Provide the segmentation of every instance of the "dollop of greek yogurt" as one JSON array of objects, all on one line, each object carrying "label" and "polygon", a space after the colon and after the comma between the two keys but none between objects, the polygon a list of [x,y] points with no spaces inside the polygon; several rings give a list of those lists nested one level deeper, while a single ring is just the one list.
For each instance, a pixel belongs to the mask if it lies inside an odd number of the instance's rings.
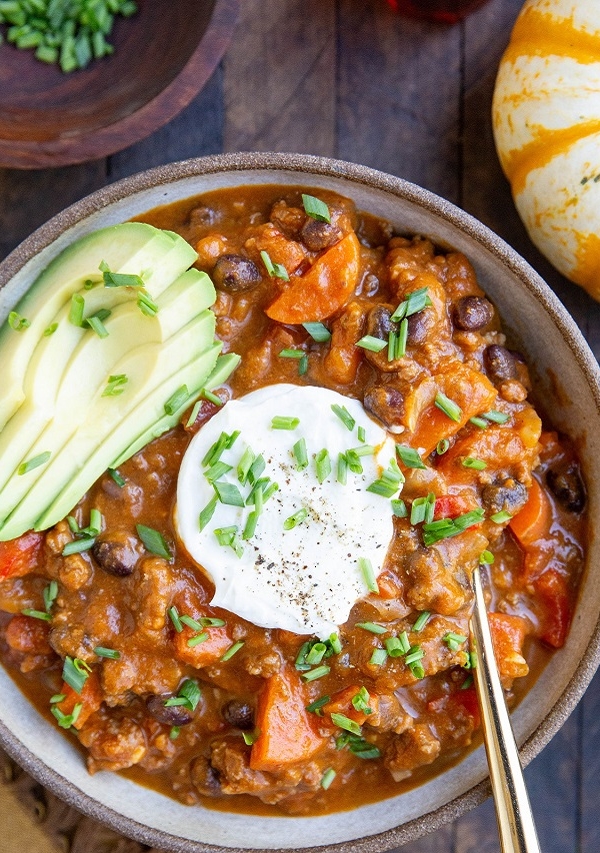
[{"label": "dollop of greek yogurt", "polygon": [[395,444],[382,427],[369,417],[359,402],[324,388],[278,383],[230,401],[193,437],[180,466],[175,513],[176,528],[188,552],[216,585],[212,604],[234,613],[256,625],[326,638],[347,620],[353,604],[368,593],[372,580],[381,572],[393,531],[391,498],[367,490],[386,470],[395,469]]}]

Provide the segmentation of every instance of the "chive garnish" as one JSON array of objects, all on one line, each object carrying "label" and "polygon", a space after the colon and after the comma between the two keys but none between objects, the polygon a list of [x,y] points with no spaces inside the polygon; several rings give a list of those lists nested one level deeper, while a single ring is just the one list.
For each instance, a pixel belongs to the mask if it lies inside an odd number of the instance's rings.
[{"label": "chive garnish", "polygon": [[337,482],[346,486],[347,482],[348,460],[346,455],[341,452],[338,455],[336,477]]},{"label": "chive garnish", "polygon": [[428,287],[423,287],[411,292],[404,301],[400,303],[393,313],[390,319],[394,322],[407,318],[413,314],[417,313],[432,304],[431,300],[428,295]]},{"label": "chive garnish", "polygon": [[496,410],[490,410],[490,411],[483,413],[483,417],[492,422],[498,424],[504,424],[509,420],[510,416],[509,414],[503,413]]},{"label": "chive garnish", "polygon": [[279,357],[286,358],[297,359],[301,359],[305,354],[303,350],[290,348],[286,348],[279,352]]},{"label": "chive garnish", "polygon": [[332,469],[331,465],[331,461],[328,450],[324,448],[315,455],[316,475],[319,482],[321,484],[325,481],[330,474]]},{"label": "chive garnish", "polygon": [[374,634],[379,635],[385,633],[388,629],[384,626],[371,622],[362,622],[360,623],[356,623],[356,627],[359,627]]},{"label": "chive garnish", "polygon": [[311,647],[306,655],[306,663],[312,666],[320,664],[328,650],[326,644],[322,642],[317,642]]},{"label": "chive garnish", "polygon": [[468,528],[480,523],[484,520],[484,513],[483,509],[479,508],[463,514],[453,519],[447,518],[441,519],[427,523],[423,525],[423,542],[427,547],[443,539],[450,538],[458,535]]},{"label": "chive garnish", "polygon": [[429,619],[432,614],[428,611],[422,611],[419,615],[414,624],[412,630],[417,633],[421,631],[425,626]]},{"label": "chive garnish", "polygon": [[159,310],[159,306],[145,290],[141,290],[138,295],[137,301],[137,305],[142,313],[146,316],[155,317]]},{"label": "chive garnish", "polygon": [[242,507],[245,506],[245,501],[238,487],[233,483],[229,483],[225,481],[215,481],[212,484],[220,502],[227,505]]},{"label": "chive garnish", "polygon": [[403,518],[407,516],[408,514],[405,502],[401,499],[397,498],[392,500],[391,501],[392,512],[395,517]]},{"label": "chive garnish", "polygon": [[110,375],[108,378],[106,387],[102,393],[102,397],[109,396],[118,396],[122,394],[128,381],[128,377],[124,374],[117,375]]},{"label": "chive garnish", "polygon": [[95,544],[95,537],[87,537],[74,540],[66,544],[63,548],[61,554],[63,556],[67,556],[78,553],[82,553],[90,549]]},{"label": "chive garnish", "polygon": [[48,337],[52,335],[56,331],[58,327],[58,323],[54,322],[44,330],[43,335],[44,337]]},{"label": "chive garnish", "polygon": [[501,511],[490,516],[490,517],[493,522],[498,524],[502,524],[507,522],[511,520],[512,515],[506,511]]},{"label": "chive garnish", "polygon": [[386,649],[378,647],[374,649],[370,659],[369,663],[376,666],[382,666],[386,662],[387,658],[387,653]]},{"label": "chive garnish", "polygon": [[67,715],[59,709],[57,705],[53,705],[51,712],[56,719],[60,727],[66,729],[70,729],[76,722],[79,716],[83,706],[82,703],[76,703],[71,714]]},{"label": "chive garnish", "polygon": [[485,461],[475,458],[471,457],[465,457],[462,461],[463,467],[476,470],[483,470],[488,467]]},{"label": "chive garnish", "polygon": [[99,268],[103,276],[103,283],[105,287],[144,287],[144,282],[140,275],[111,272],[106,263],[102,261]]},{"label": "chive garnish", "polygon": [[214,533],[220,545],[225,546],[230,546],[239,559],[243,554],[243,547],[238,528],[235,524],[227,527],[214,529]]},{"label": "chive garnish", "polygon": [[202,531],[210,521],[215,511],[218,501],[217,497],[215,494],[201,511],[199,515],[198,524],[199,531]]},{"label": "chive garnish", "polygon": [[237,466],[237,472],[238,480],[242,485],[246,483],[251,466],[256,456],[250,447],[246,447]]},{"label": "chive garnish", "polygon": [[188,639],[186,645],[191,648],[192,648],[204,642],[208,639],[208,633],[204,632],[194,636]]},{"label": "chive garnish", "polygon": [[309,704],[310,705],[305,706],[307,711],[321,715],[319,713],[322,707],[327,704],[331,701],[331,697],[327,695],[323,696]]},{"label": "chive garnish", "polygon": [[66,694],[62,693],[58,694],[54,694],[49,700],[50,704],[56,704],[62,702],[66,698]]},{"label": "chive garnish", "polygon": [[173,605],[173,606],[168,609],[167,613],[177,633],[181,633],[183,630],[183,625],[181,621],[177,607]]},{"label": "chive garnish", "polygon": [[454,651],[458,651],[463,643],[466,642],[467,637],[461,634],[453,632],[447,632],[442,639],[446,644],[450,650]]},{"label": "chive garnish", "polygon": [[232,470],[232,466],[220,460],[208,468],[204,473],[204,475],[207,481],[212,484],[225,474]]},{"label": "chive garnish", "polygon": [[469,422],[481,429],[487,429],[489,425],[489,422],[483,418],[478,416],[474,416],[469,419]]},{"label": "chive garnish", "polygon": [[363,578],[368,590],[373,593],[378,593],[379,589],[373,567],[371,562],[368,558],[360,557],[358,562]]},{"label": "chive garnish", "polygon": [[[410,648],[407,638],[404,643],[399,636],[393,636],[388,638],[384,642],[388,656],[393,658],[403,656]],[[403,636],[406,637],[405,631]]]},{"label": "chive garnish", "polygon": [[488,550],[484,550],[479,557],[479,565],[486,565],[493,564],[495,559],[493,554]]},{"label": "chive garnish", "polygon": [[438,408],[452,420],[458,423],[462,417],[462,410],[459,405],[448,397],[443,392],[438,391],[434,401],[437,408]]},{"label": "chive garnish", "polygon": [[351,699],[353,707],[357,711],[369,715],[373,712],[369,704],[371,698],[365,686],[362,686],[356,695]]},{"label": "chive garnish", "polygon": [[405,466],[414,469],[426,469],[426,466],[423,462],[417,450],[407,445],[396,444],[396,450],[398,455]]},{"label": "chive garnish", "polygon": [[160,532],[147,526],[140,524],[136,524],[136,529],[139,536],[146,549],[150,552],[167,560],[172,560],[172,554],[166,540]]},{"label": "chive garnish", "polygon": [[117,485],[121,488],[125,486],[126,482],[125,478],[123,477],[117,469],[112,468],[108,468],[107,471],[109,475]]},{"label": "chive garnish", "polygon": [[308,467],[309,462],[305,438],[301,437],[293,446],[293,453],[296,460],[296,470],[301,471]]},{"label": "chive garnish", "polygon": [[17,469],[17,475],[23,475],[48,462],[51,457],[51,451],[45,451],[20,464]]},{"label": "chive garnish", "polygon": [[43,597],[45,609],[47,613],[49,613],[57,597],[58,593],[58,584],[56,580],[52,580],[43,590]]},{"label": "chive garnish", "polygon": [[271,427],[272,429],[289,430],[293,430],[297,428],[300,422],[300,418],[289,416],[275,416],[272,418]]},{"label": "chive garnish", "polygon": [[108,337],[109,333],[101,318],[97,315],[92,315],[85,320],[85,324],[89,326],[98,336],[103,339]]},{"label": "chive garnish", "polygon": [[435,508],[435,502],[436,498],[434,493],[429,493],[426,497],[422,497],[414,499],[411,508],[410,521],[411,525],[415,525],[424,522],[428,524],[432,522]]},{"label": "chive garnish", "polygon": [[414,645],[416,646],[411,646],[405,656],[405,661],[407,665],[411,666],[421,660],[424,656],[424,650],[418,645]]},{"label": "chive garnish", "polygon": [[330,672],[330,667],[326,665],[321,665],[312,670],[305,672],[301,673],[301,678],[306,682],[311,682],[317,680],[326,675]]},{"label": "chive garnish", "polygon": [[406,351],[408,332],[408,321],[405,317],[401,322],[399,328],[395,350],[395,359],[404,358],[406,355]]},{"label": "chive garnish", "polygon": [[305,329],[313,340],[317,342],[327,342],[331,337],[331,332],[320,322],[307,322],[302,324]]},{"label": "chive garnish", "polygon": [[94,652],[97,656],[113,660],[117,660],[121,658],[121,653],[116,650],[100,646],[94,647]]},{"label": "chive garnish", "polygon": [[71,324],[78,327],[82,326],[84,317],[85,303],[84,297],[77,293],[72,294],[68,319]]},{"label": "chive garnish", "polygon": [[285,530],[290,530],[294,528],[308,517],[308,511],[305,507],[301,507],[297,512],[290,516],[284,521],[283,526]]},{"label": "chive garnish", "polygon": [[357,735],[361,735],[361,728],[355,721],[340,713],[331,713],[331,721],[338,727]]},{"label": "chive garnish", "polygon": [[183,706],[192,712],[196,710],[202,695],[200,687],[196,681],[192,679],[186,679],[181,686],[176,697],[171,697],[164,702],[165,707]]},{"label": "chive garnish", "polygon": [[304,354],[298,363],[298,371],[299,375],[303,375],[307,373],[308,369],[308,355]]},{"label": "chive garnish", "polygon": [[76,693],[81,694],[83,688],[91,670],[88,664],[79,658],[72,658],[68,656],[65,659],[62,672],[62,678]]},{"label": "chive garnish", "polygon": [[186,626],[195,631],[203,631],[203,625],[198,621],[192,617],[186,614],[179,615],[179,620],[181,624]]},{"label": "chive garnish", "polygon": [[333,654],[339,654],[342,650],[342,646],[341,641],[339,637],[336,633],[332,633],[329,638],[329,642]]},{"label": "chive garnish", "polygon": [[356,422],[355,420],[345,406],[337,404],[332,404],[331,409],[334,413],[341,421],[346,427],[349,431],[353,430]]},{"label": "chive garnish", "polygon": [[381,351],[389,345],[387,341],[370,335],[366,335],[356,342],[356,346],[358,346],[369,351],[377,353]]},{"label": "chive garnish", "polygon": [[247,746],[251,746],[257,741],[261,733],[259,729],[257,729],[251,732],[247,731],[242,731],[242,737]]},{"label": "chive garnish", "polygon": [[220,660],[223,662],[230,660],[244,645],[244,641],[238,641],[230,646],[221,657]]},{"label": "chive garnish", "polygon": [[21,332],[28,328],[32,324],[29,320],[19,314],[15,311],[11,311],[8,316],[8,324],[13,330]]},{"label": "chive garnish", "polygon": [[[255,510],[250,512],[246,520],[244,528],[242,532],[242,540],[249,540],[255,533],[259,517],[259,511]],[[262,494],[262,490],[259,490],[258,493]]]},{"label": "chive garnish", "polygon": [[450,441],[446,438],[442,438],[436,446],[436,452],[438,455],[442,455],[446,453],[450,446]]},{"label": "chive garnish", "polygon": [[180,731],[181,730],[180,726],[172,726],[169,733],[169,739],[171,740],[175,740],[179,737]]},{"label": "chive garnish", "polygon": [[203,388],[200,393],[202,398],[210,402],[219,407],[223,406],[224,402],[219,396],[215,394],[211,391],[207,389]]},{"label": "chive garnish", "polygon": [[332,768],[328,768],[324,773],[321,779],[320,785],[324,790],[328,790],[336,776],[336,771]]},{"label": "chive garnish", "polygon": [[259,455],[255,457],[252,463],[248,472],[248,479],[251,484],[254,484],[258,482],[258,480],[265,469],[266,465],[263,455],[259,453]]},{"label": "chive garnish", "polygon": [[21,609],[21,613],[24,615],[44,621],[51,621],[52,617],[50,613],[29,608]]},{"label": "chive garnish", "polygon": [[289,282],[289,275],[285,267],[278,263],[274,263],[267,252],[263,250],[260,255],[269,276],[273,278],[278,278]]},{"label": "chive garnish", "polygon": [[190,395],[187,386],[184,384],[178,388],[164,404],[164,410],[166,415],[173,416],[189,399]]},{"label": "chive garnish", "polygon": [[302,200],[305,212],[309,216],[319,221],[330,223],[331,221],[330,211],[326,203],[319,199],[311,195],[306,194],[302,194]]}]

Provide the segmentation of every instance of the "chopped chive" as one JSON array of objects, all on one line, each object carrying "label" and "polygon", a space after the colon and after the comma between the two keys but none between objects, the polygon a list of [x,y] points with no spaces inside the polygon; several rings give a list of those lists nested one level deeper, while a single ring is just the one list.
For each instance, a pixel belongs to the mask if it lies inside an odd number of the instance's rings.
[{"label": "chopped chive", "polygon": [[17,469],[17,474],[21,476],[45,464],[51,457],[51,451],[45,451],[20,464]]},{"label": "chopped chive", "polygon": [[396,353],[398,337],[398,333],[392,329],[388,335],[388,347],[387,358],[390,362],[396,360]]},{"label": "chopped chive", "polygon": [[415,645],[410,648],[408,652],[405,656],[405,661],[408,666],[412,666],[423,658],[425,653],[421,646]]},{"label": "chopped chive", "polygon": [[476,458],[470,457],[465,457],[462,461],[463,467],[476,470],[484,470],[487,466],[486,462],[482,460]]},{"label": "chopped chive", "polygon": [[307,373],[308,369],[308,355],[304,354],[298,363],[298,371],[299,375],[303,375]]},{"label": "chopped chive", "polygon": [[381,478],[368,485],[366,491],[388,498],[391,498],[398,492],[400,484],[387,481]]},{"label": "chopped chive", "polygon": [[74,707],[72,713],[67,715],[63,712],[55,705],[51,708],[51,712],[57,720],[60,727],[65,729],[69,729],[74,725],[78,718],[82,709],[83,705],[82,703],[77,703]]},{"label": "chopped chive", "polygon": [[388,656],[393,658],[395,657],[399,657],[406,653],[407,649],[405,649],[403,644],[399,637],[395,636],[387,638],[384,642],[385,646]]},{"label": "chopped chive", "polygon": [[215,394],[211,391],[205,388],[201,389],[201,397],[205,400],[212,403],[220,408],[224,405],[224,401],[219,396]]},{"label": "chopped chive", "polygon": [[46,612],[50,612],[51,609],[57,597],[58,593],[58,584],[56,580],[52,580],[43,590],[43,596],[44,604]]},{"label": "chopped chive", "polygon": [[97,508],[93,507],[90,511],[90,522],[87,528],[81,531],[93,536],[97,536],[102,532],[103,520],[102,514]]},{"label": "chopped chive", "polygon": [[237,471],[238,480],[242,485],[246,483],[250,469],[256,457],[254,453],[250,447],[246,447],[238,464]]},{"label": "chopped chive", "polygon": [[215,494],[201,511],[199,515],[198,524],[199,531],[201,531],[205,528],[212,518],[214,514],[218,501],[217,497]]},{"label": "chopped chive", "polygon": [[202,627],[223,627],[226,625],[226,621],[220,618],[214,617],[202,617],[198,620]]},{"label": "chopped chive", "polygon": [[90,549],[95,544],[95,537],[87,537],[79,539],[66,543],[61,552],[61,556],[67,556],[78,553],[82,553]]},{"label": "chopped chive", "polygon": [[97,656],[113,660],[117,660],[121,658],[121,653],[116,650],[100,646],[94,647],[94,652]]},{"label": "chopped chive", "polygon": [[291,430],[295,430],[298,426],[300,422],[300,418],[289,416],[274,416],[271,423],[272,429]]},{"label": "chopped chive", "polygon": [[364,622],[360,623],[356,623],[356,627],[359,627],[374,634],[379,635],[385,633],[388,629],[384,626],[371,622]]},{"label": "chopped chive", "polygon": [[347,483],[348,461],[347,457],[344,453],[340,452],[338,456],[336,474],[336,481],[342,485],[346,485]]},{"label": "chopped chive", "polygon": [[302,359],[305,355],[304,350],[288,348],[280,351],[278,356],[284,358],[298,359]]},{"label": "chopped chive", "polygon": [[184,625],[195,631],[202,631],[203,625],[198,621],[192,617],[187,614],[182,614],[179,618],[180,622]]},{"label": "chopped chive", "polygon": [[260,255],[269,276],[273,278],[278,278],[285,281],[289,281],[289,275],[285,267],[278,263],[274,263],[267,252],[263,250]]},{"label": "chopped chive", "polygon": [[100,268],[103,274],[103,283],[105,287],[144,287],[144,282],[141,276],[133,274],[117,273],[111,272],[106,266],[101,265]]},{"label": "chopped chive", "polygon": [[44,621],[51,621],[52,617],[50,613],[28,608],[26,608],[20,611],[23,615],[38,619]]},{"label": "chopped chive", "polygon": [[302,194],[302,200],[304,209],[307,215],[319,221],[330,223],[331,221],[331,216],[327,204],[320,199],[308,194]]},{"label": "chopped chive", "polygon": [[333,713],[330,715],[333,723],[340,728],[353,734],[357,735],[361,735],[361,729],[357,722],[340,713]]},{"label": "chopped chive", "polygon": [[146,316],[152,317],[156,316],[159,310],[159,306],[145,290],[141,290],[138,295],[137,300],[137,305],[141,312]]},{"label": "chopped chive", "polygon": [[332,768],[328,768],[324,773],[321,779],[320,785],[324,790],[328,790],[336,776],[336,771]]},{"label": "chopped chive", "polygon": [[326,665],[321,665],[312,670],[302,673],[301,678],[306,682],[311,682],[317,680],[326,675],[330,672],[330,667]]},{"label": "chopped chive", "polygon": [[401,499],[398,498],[391,500],[392,512],[395,517],[403,518],[408,515],[407,508],[405,502]]},{"label": "chopped chive", "polygon": [[389,345],[387,341],[370,335],[366,335],[356,342],[356,346],[358,346],[369,351],[377,353],[381,351]]},{"label": "chopped chive", "polygon": [[203,473],[207,481],[212,484],[225,474],[232,470],[232,466],[220,460],[210,467]]},{"label": "chopped chive", "polygon": [[243,739],[247,746],[251,746],[257,741],[260,736],[260,730],[256,730],[251,732],[247,731],[243,731],[242,734]]},{"label": "chopped chive", "polygon": [[423,679],[425,675],[425,671],[421,664],[417,662],[409,664],[409,667],[413,676],[417,679]]},{"label": "chopped chive", "polygon": [[[242,533],[242,540],[248,540],[255,534],[260,514],[256,509],[255,511],[250,512],[246,520]],[[262,490],[258,490],[257,494],[262,494]]]},{"label": "chopped chive", "polygon": [[336,633],[332,633],[329,638],[329,643],[330,643],[333,654],[339,654],[342,650],[342,646],[341,641],[339,637]]},{"label": "chopped chive", "polygon": [[319,342],[327,342],[331,337],[331,333],[321,322],[308,322],[302,324],[305,329],[314,341]]},{"label": "chopped chive", "polygon": [[241,507],[245,506],[245,501],[239,489],[235,484],[224,481],[215,481],[212,484],[221,503],[228,505]]},{"label": "chopped chive", "polygon": [[108,468],[107,471],[109,475],[117,485],[121,488],[125,486],[126,482],[125,478],[123,477],[117,469],[112,468]]},{"label": "chopped chive", "polygon": [[378,593],[379,589],[373,567],[371,562],[368,558],[360,557],[358,562],[363,578],[368,590],[373,593]]},{"label": "chopped chive", "polygon": [[348,450],[345,454],[346,459],[349,470],[353,473],[358,474],[363,474],[363,468],[358,455],[352,450]]},{"label": "chopped chive", "polygon": [[487,420],[497,424],[504,424],[510,419],[510,415],[496,410],[491,410],[482,414],[482,416]]},{"label": "chopped chive", "polygon": [[214,533],[220,545],[225,546],[230,546],[236,555],[241,558],[243,554],[243,546],[239,534],[238,527],[234,525],[226,527],[214,529]]},{"label": "chopped chive", "polygon": [[91,671],[89,665],[79,658],[72,658],[67,656],[64,661],[62,673],[62,678],[76,693],[80,694]]},{"label": "chopped chive", "polygon": [[493,554],[488,550],[484,550],[479,557],[479,565],[486,565],[493,564],[495,559]]},{"label": "chopped chive", "polygon": [[184,384],[178,388],[164,404],[164,410],[166,415],[172,416],[187,402],[190,396],[187,386]]},{"label": "chopped chive", "polygon": [[432,304],[431,300],[428,295],[428,287],[423,287],[411,292],[404,301],[400,303],[390,318],[394,323],[417,313]]},{"label": "chopped chive", "polygon": [[505,523],[511,520],[512,515],[506,511],[501,511],[489,516],[494,523],[501,524]]},{"label": "chopped chive", "polygon": [[201,688],[195,680],[191,679],[186,679],[181,686],[178,692],[177,696],[171,697],[164,702],[164,707],[170,707],[183,706],[192,712],[196,710],[202,695]]},{"label": "chopped chive", "polygon": [[178,738],[181,729],[180,726],[172,726],[169,733],[169,739],[171,740],[175,740]]},{"label": "chopped chive", "polygon": [[310,649],[306,655],[306,663],[312,666],[320,664],[327,651],[327,646],[322,642],[316,642]]},{"label": "chopped chive", "polygon": [[376,666],[382,666],[387,660],[388,655],[386,649],[378,647],[374,649],[370,659],[369,663]]},{"label": "chopped chive", "polygon": [[168,560],[172,560],[172,554],[166,540],[160,532],[147,526],[140,524],[136,524],[136,530],[141,540],[145,547],[149,552]]},{"label": "chopped chive", "polygon": [[106,327],[100,318],[96,315],[92,315],[85,320],[85,322],[99,337],[103,339],[108,337],[109,333]]},{"label": "chopped chive", "polygon": [[188,647],[193,648],[207,640],[209,635],[205,632],[194,636],[188,639],[186,643]]},{"label": "chopped chive", "polygon": [[446,438],[442,438],[438,443],[436,447],[436,452],[438,455],[442,455],[446,453],[450,446],[450,441]]},{"label": "chopped chive", "polygon": [[331,460],[327,449],[323,449],[315,455],[316,473],[317,479],[321,485],[330,475],[332,469],[331,464]]},{"label": "chopped chive", "polygon": [[8,316],[8,323],[11,328],[16,331],[23,331],[29,327],[30,327],[31,323],[29,320],[19,314],[15,311],[11,311]]},{"label": "chopped chive", "polygon": [[453,632],[447,632],[442,639],[446,644],[450,650],[454,651],[458,651],[461,645],[466,641],[467,637],[461,634]]},{"label": "chopped chive", "polygon": [[422,497],[414,499],[411,507],[410,524],[415,525],[424,522],[428,524],[432,522],[435,506],[435,494],[429,493],[426,497]]},{"label": "chopped chive", "polygon": [[187,428],[191,427],[195,422],[199,414],[202,407],[203,401],[202,399],[198,399],[195,403],[193,407],[186,423]]},{"label": "chopped chive", "polygon": [[183,630],[183,626],[176,606],[172,606],[166,611],[177,633],[181,633]]},{"label": "chopped chive", "polygon": [[113,375],[109,376],[106,387],[102,393],[102,397],[109,396],[118,396],[122,394],[128,381],[128,377],[124,374],[117,375]]},{"label": "chopped chive", "polygon": [[306,469],[308,466],[309,462],[305,438],[301,437],[293,446],[293,453],[296,460],[296,470],[300,471]]},{"label": "chopped chive", "polygon": [[232,658],[244,645],[244,641],[238,641],[229,647],[221,657],[220,660],[224,662]]},{"label": "chopped chive", "polygon": [[367,444],[362,444],[356,447],[352,448],[347,451],[348,454],[352,454],[356,457],[362,457],[371,456],[375,454],[376,449],[373,445]]},{"label": "chopped chive", "polygon": [[489,422],[483,418],[478,416],[474,416],[469,419],[469,422],[481,429],[487,429],[489,425]]},{"label": "chopped chive", "polygon": [[408,334],[408,321],[405,317],[400,324],[396,345],[395,356],[396,359],[403,358],[406,356],[406,350]]},{"label": "chopped chive", "polygon": [[461,407],[442,392],[438,391],[435,398],[435,405],[454,422],[460,422],[462,415],[462,411]]},{"label": "chopped chive", "polygon": [[303,507],[289,517],[284,521],[283,526],[285,530],[289,530],[294,528],[308,517],[308,510]]},{"label": "chopped chive", "polygon": [[260,455],[256,456],[252,463],[248,472],[248,479],[251,484],[255,484],[265,469],[266,465],[264,458],[261,453]]},{"label": "chopped chive", "polygon": [[44,337],[48,337],[52,335],[56,331],[58,327],[58,323],[54,322],[44,330],[43,335]]},{"label": "chopped chive", "polygon": [[306,710],[310,712],[315,713],[319,712],[324,705],[328,704],[331,700],[331,696],[325,695],[327,696],[323,696],[306,706]]},{"label": "chopped chive", "polygon": [[78,327],[82,327],[84,318],[85,302],[84,297],[78,293],[72,294],[68,319],[71,324]]},{"label": "chopped chive", "polygon": [[54,704],[62,702],[66,698],[66,694],[62,693],[58,694],[54,694],[49,700],[50,704]]},{"label": "chopped chive", "polygon": [[480,523],[484,520],[484,513],[483,509],[479,508],[463,514],[453,519],[446,518],[424,524],[423,529],[423,540],[425,545],[429,546],[443,539],[450,538],[458,535],[468,528]]},{"label": "chopped chive", "polygon": [[337,404],[332,404],[331,409],[335,415],[339,418],[349,431],[353,430],[356,423],[355,419],[353,417],[350,413],[345,406]]},{"label": "chopped chive", "polygon": [[428,621],[431,615],[430,611],[422,611],[419,615],[414,624],[412,630],[418,633],[424,628]]},{"label": "chopped chive", "polygon": [[365,442],[366,440],[366,430],[364,426],[360,425],[357,428],[357,437],[360,442]]},{"label": "chopped chive", "polygon": [[417,450],[407,445],[396,444],[396,450],[398,455],[403,463],[407,467],[415,469],[426,469],[426,466],[423,462],[420,455]]}]

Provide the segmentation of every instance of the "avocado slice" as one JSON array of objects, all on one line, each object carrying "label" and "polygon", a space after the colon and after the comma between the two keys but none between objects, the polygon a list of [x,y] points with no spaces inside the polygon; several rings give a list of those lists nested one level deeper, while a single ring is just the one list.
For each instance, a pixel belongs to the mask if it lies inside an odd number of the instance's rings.
[{"label": "avocado slice", "polygon": [[[101,281],[99,266],[103,260],[113,272],[143,275],[146,289],[154,299],[179,275],[196,260],[197,254],[185,240],[172,232],[160,230],[144,223],[124,223],[96,231],[81,238],[61,252],[40,275],[14,309],[19,316],[27,319],[30,325],[18,332],[5,322],[0,329],[0,358],[2,362],[4,393],[0,402],[0,430],[25,399],[24,378],[34,350],[59,313],[70,301],[73,293],[80,292],[91,295],[96,289],[104,291],[105,287],[95,288],[89,292],[84,289],[85,281]],[[135,298],[134,288],[110,288],[118,292],[111,297],[115,302]]]},{"label": "avocado slice", "polygon": [[[180,414],[184,412],[203,390],[212,390],[225,382],[242,359],[238,354],[229,353],[225,355],[219,355],[214,368],[210,375],[196,391],[192,392],[189,386],[190,397],[182,407]],[[119,466],[148,444],[153,439],[158,437],[173,427],[172,418],[164,417],[152,425],[143,433],[118,457],[108,466],[114,468]]]},{"label": "avocado slice", "polygon": [[[114,367],[115,374],[125,374],[129,380],[122,394],[115,396],[104,396],[99,388],[78,428],[45,464],[18,478],[25,480],[32,474],[41,473],[0,529],[0,541],[15,538],[35,525],[39,528],[46,509],[55,501],[68,507],[55,520],[62,518],[132,438],[165,415],[165,403],[184,383],[184,368],[191,364],[189,372],[200,388],[214,366],[220,347],[214,340],[214,314],[204,310],[164,343],[148,343],[129,351]],[[148,370],[148,361],[153,364],[152,370]]]},{"label": "avocado slice", "polygon": [[[108,338],[99,338],[91,329],[74,326],[66,319],[51,337],[43,338],[34,352],[24,383],[26,398],[0,434],[0,491],[4,486],[20,464],[36,455],[36,440],[40,439],[46,450],[56,451],[48,426],[54,419],[54,433],[67,439],[70,432],[85,415],[85,408],[94,391],[93,376],[104,386],[112,363],[139,342],[163,341],[184,324],[186,318],[199,314],[214,302],[215,294],[214,286],[207,275],[194,269],[185,272],[157,298],[158,314],[154,317],[145,316],[134,301],[117,305],[105,322]],[[18,476],[9,492],[0,492],[0,519],[13,507],[37,478],[33,470],[26,478]]]}]

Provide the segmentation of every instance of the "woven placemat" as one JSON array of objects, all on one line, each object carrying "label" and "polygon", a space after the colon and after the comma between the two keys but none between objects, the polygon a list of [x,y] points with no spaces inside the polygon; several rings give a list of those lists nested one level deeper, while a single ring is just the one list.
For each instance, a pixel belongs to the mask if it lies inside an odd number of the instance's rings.
[{"label": "woven placemat", "polygon": [[64,803],[28,775],[0,749],[0,853],[87,853],[161,853],[126,838],[103,826]]}]

